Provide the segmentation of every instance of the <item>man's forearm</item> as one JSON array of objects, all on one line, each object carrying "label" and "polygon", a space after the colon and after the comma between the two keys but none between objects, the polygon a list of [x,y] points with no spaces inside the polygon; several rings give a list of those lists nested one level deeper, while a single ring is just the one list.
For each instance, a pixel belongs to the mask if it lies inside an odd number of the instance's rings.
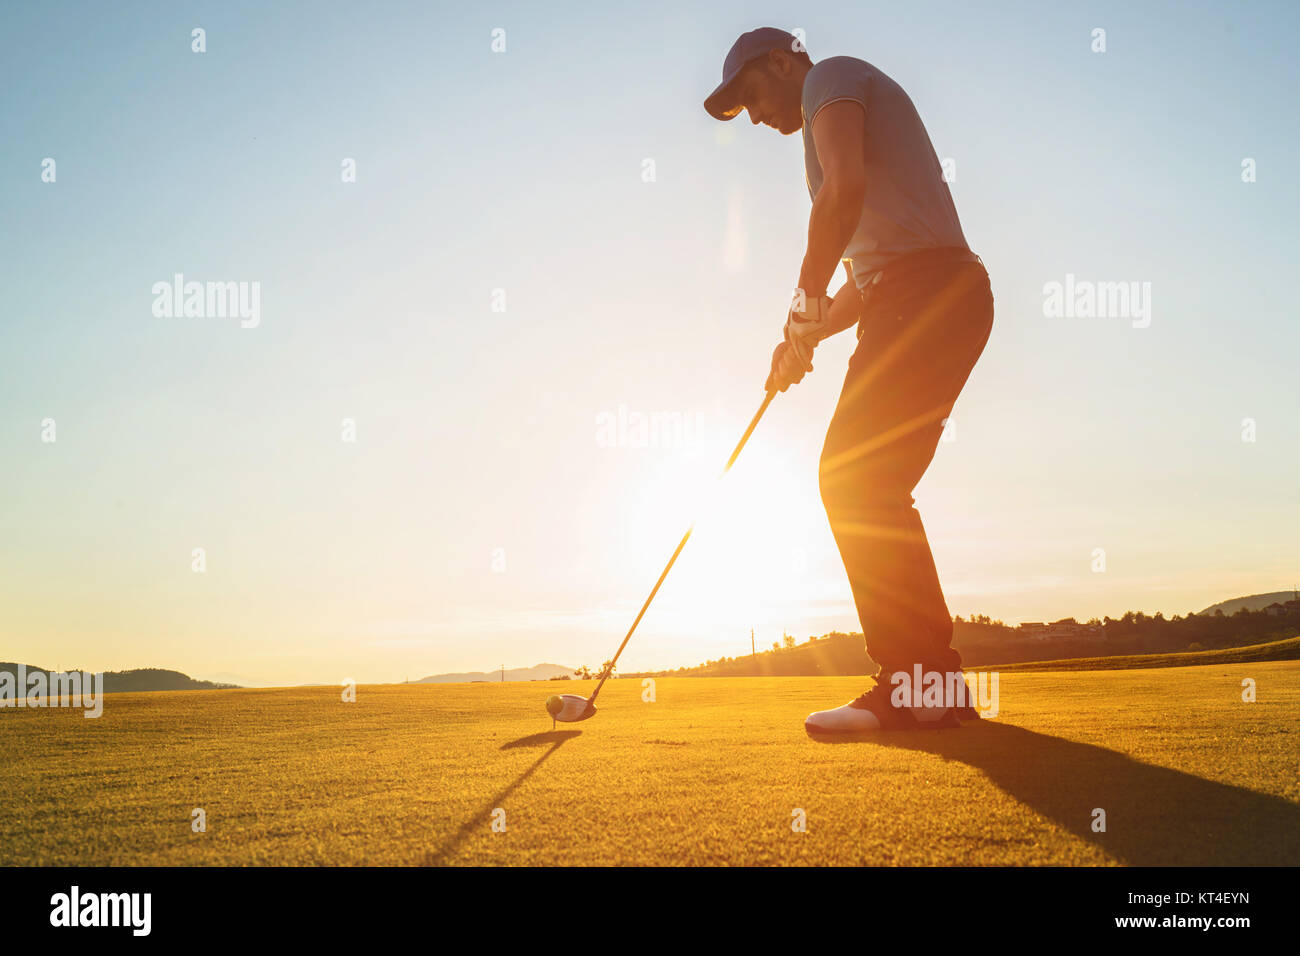
[{"label": "man's forearm", "polygon": [[849,277],[846,283],[834,297],[829,313],[827,326],[822,338],[825,339],[857,324],[861,313],[861,300],[850,270]]},{"label": "man's forearm", "polygon": [[810,297],[824,294],[839,261],[860,220],[862,195],[855,189],[845,189],[827,181],[815,197],[809,219],[808,243],[799,278],[799,288]]}]

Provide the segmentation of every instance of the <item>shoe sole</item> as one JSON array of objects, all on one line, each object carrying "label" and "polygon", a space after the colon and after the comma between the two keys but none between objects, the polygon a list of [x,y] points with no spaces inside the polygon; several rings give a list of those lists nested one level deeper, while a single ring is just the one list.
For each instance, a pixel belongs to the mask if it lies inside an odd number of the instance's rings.
[{"label": "shoe sole", "polygon": [[911,726],[893,727],[882,727],[867,729],[832,729],[805,722],[804,726],[806,733],[828,736],[869,735],[900,731],[954,729],[962,727],[962,723],[953,710],[949,708],[940,719],[929,721],[915,721]]},{"label": "shoe sole", "polygon": [[886,728],[881,727],[868,729],[832,729],[813,724],[805,723],[804,728],[807,733],[811,735],[837,736],[878,734],[884,732],[888,732]]}]

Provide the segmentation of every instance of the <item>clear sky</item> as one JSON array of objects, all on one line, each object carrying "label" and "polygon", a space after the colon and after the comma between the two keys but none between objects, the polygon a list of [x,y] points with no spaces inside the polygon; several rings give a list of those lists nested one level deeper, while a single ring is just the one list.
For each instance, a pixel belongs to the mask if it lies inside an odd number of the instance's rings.
[{"label": "clear sky", "polygon": [[[811,56],[858,55],[889,73],[912,95],[941,157],[954,161],[953,195],[968,239],[990,269],[997,310],[992,337],[955,410],[953,432],[916,492],[952,612],[1024,620],[1197,610],[1220,599],[1299,584],[1300,342],[1295,305],[1298,9],[1291,3],[695,3],[61,3],[5,4],[0,42],[0,270],[0,659],[96,670],[157,666],[248,684],[391,680],[544,661],[597,665],[611,654],[755,407],[803,253],[809,206],[799,137],[709,118],[701,106],[736,35],[760,24],[804,29]],[[859,627],[817,492],[817,456],[854,341],[849,332],[819,348],[814,373],[774,403],[620,662],[627,670],[695,663],[780,639]],[[153,283],[187,280],[260,282],[261,320],[155,317]],[[1044,316],[1044,285],[1076,279],[1151,283],[1151,320]],[[649,448],[615,426],[619,412],[676,416],[685,426]],[[192,28],[206,30],[207,53],[191,52]],[[192,549],[206,549],[206,573],[192,571]],[[1106,30],[1106,52],[1092,52],[1094,27]]]}]

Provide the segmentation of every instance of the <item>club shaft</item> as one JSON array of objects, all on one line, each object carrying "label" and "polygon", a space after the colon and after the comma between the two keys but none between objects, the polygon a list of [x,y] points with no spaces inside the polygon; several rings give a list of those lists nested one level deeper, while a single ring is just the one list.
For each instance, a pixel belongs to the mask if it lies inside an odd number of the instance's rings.
[{"label": "club shaft", "polygon": [[[696,521],[694,519],[683,536],[655,584],[610,663],[603,673],[597,686],[588,699],[588,703],[593,703],[604,684],[612,672],[620,656],[667,576],[673,565],[684,548],[694,529]],[[777,393],[773,390],[767,392],[763,401],[736,446],[719,476],[719,480],[726,475],[733,465],[773,399]]]}]

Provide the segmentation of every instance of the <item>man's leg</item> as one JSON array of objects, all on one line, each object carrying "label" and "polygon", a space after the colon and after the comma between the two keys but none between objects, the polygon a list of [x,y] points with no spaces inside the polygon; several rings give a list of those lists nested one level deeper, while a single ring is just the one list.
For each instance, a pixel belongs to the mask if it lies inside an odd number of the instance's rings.
[{"label": "man's leg", "polygon": [[924,670],[953,671],[960,669],[960,656],[951,648],[952,624],[923,525],[911,494],[933,457],[947,416],[988,339],[992,321],[992,299],[985,270],[978,264],[940,266],[867,304],[863,327],[825,443],[820,464],[820,486],[831,527],[847,571],[869,653],[884,675],[921,663]]}]

